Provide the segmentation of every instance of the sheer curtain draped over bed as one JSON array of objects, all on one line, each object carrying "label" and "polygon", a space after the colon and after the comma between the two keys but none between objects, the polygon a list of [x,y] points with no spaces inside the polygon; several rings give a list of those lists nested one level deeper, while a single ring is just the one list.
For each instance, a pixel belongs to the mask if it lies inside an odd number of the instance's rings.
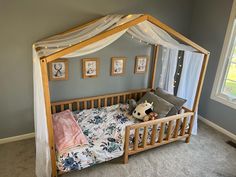
[{"label": "sheer curtain draped over bed", "polygon": [[[141,14],[135,14],[133,15],[108,15],[93,22],[83,27],[75,29],[65,33],[59,34],[36,43],[33,46],[33,56],[34,90],[34,116],[35,122],[36,144],[36,175],[39,177],[51,177],[51,170],[50,153],[48,139],[45,104],[41,70],[40,62],[40,58],[54,53],[89,39],[95,36],[112,29],[116,27],[124,24],[141,16]],[[160,28],[147,21],[145,21],[136,25],[114,34],[108,37],[86,46],[78,50],[64,56],[62,56],[66,58],[75,57],[86,55],[100,50],[109,45],[118,39],[124,34],[127,33],[140,40],[148,44],[157,45],[161,45],[167,48],[175,51],[180,50],[189,51],[191,54],[194,50],[192,47],[181,44],[173,38],[166,32]],[[165,63],[173,69],[176,62],[170,60]],[[173,59],[177,52],[174,53],[168,56],[167,58]],[[171,82],[172,78],[169,78],[169,82]],[[172,77],[173,72],[171,72]]]}]

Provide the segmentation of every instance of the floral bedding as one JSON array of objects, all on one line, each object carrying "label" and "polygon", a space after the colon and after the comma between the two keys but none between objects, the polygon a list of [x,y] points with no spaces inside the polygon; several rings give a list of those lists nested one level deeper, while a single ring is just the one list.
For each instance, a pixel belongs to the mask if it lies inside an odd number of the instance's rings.
[{"label": "floral bedding", "polygon": [[[57,154],[57,167],[59,171],[65,172],[75,170],[80,170],[90,166],[122,156],[124,151],[124,144],[125,126],[133,124],[139,120],[129,119],[128,116],[127,105],[123,104],[118,104],[112,106],[101,108],[96,108],[75,112],[74,113],[75,118],[77,122],[81,128],[88,141],[88,145],[79,146],[68,150],[62,154]],[[148,142],[150,142],[151,136],[151,127],[148,127]],[[140,139],[139,141],[141,144],[143,129],[140,129],[139,134]],[[130,137],[130,141],[133,142],[134,135],[134,131],[131,131]],[[156,142],[158,138],[158,130],[157,132],[157,136]],[[157,128],[159,131],[160,127]]]}]

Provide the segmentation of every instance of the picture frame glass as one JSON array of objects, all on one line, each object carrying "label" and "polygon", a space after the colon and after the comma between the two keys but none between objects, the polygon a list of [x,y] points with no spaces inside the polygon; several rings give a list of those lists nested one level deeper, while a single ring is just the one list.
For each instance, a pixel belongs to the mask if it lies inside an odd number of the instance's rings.
[{"label": "picture frame glass", "polygon": [[89,77],[90,76],[96,76],[97,74],[97,61],[85,61],[85,75]]},{"label": "picture frame glass", "polygon": [[142,73],[146,72],[147,62],[147,57],[137,57],[136,72],[141,73]]},{"label": "picture frame glass", "polygon": [[53,62],[51,66],[52,66],[51,71],[52,69],[52,79],[62,79],[66,78],[66,67],[65,62]]},{"label": "picture frame glass", "polygon": [[124,71],[124,60],[122,59],[115,59],[114,62],[113,74],[122,74]]}]

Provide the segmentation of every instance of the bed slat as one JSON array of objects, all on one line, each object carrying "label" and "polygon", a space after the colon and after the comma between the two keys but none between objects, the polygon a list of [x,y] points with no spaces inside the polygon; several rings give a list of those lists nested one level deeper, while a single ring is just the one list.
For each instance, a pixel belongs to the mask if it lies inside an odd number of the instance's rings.
[{"label": "bed slat", "polygon": [[134,143],[134,150],[138,150],[138,146],[139,134],[139,128],[135,128],[135,132]]},{"label": "bed slat", "polygon": [[73,111],[72,110],[72,104],[69,104],[69,110]]},{"label": "bed slat", "polygon": [[180,132],[181,136],[185,135],[185,130],[187,123],[187,117],[184,117],[183,123],[181,129],[181,134]]},{"label": "bed slat", "polygon": [[170,139],[172,127],[173,121],[169,121],[167,133],[166,140],[168,141]]},{"label": "bed slat", "polygon": [[64,105],[63,104],[59,107],[61,107],[61,111],[64,111]]},{"label": "bed slat", "polygon": [[52,113],[55,114],[56,112],[56,106],[52,106]]},{"label": "bed slat", "polygon": [[101,106],[101,99],[99,97],[98,102],[98,108],[102,107]]},{"label": "bed slat", "polygon": [[94,108],[94,100],[91,100],[91,108]]},{"label": "bed slat", "polygon": [[162,121],[159,133],[158,142],[161,143],[162,143],[163,139],[164,131],[164,127],[165,123],[163,122]]},{"label": "bed slat", "polygon": [[143,148],[145,148],[147,144],[148,131],[148,127],[146,125],[144,128],[143,141]]},{"label": "bed slat", "polygon": [[84,109],[87,109],[87,101],[84,101],[83,103]]},{"label": "bed slat", "polygon": [[180,124],[180,119],[177,119],[176,122],[176,124],[174,132],[174,137],[175,139],[178,135],[178,132]]},{"label": "bed slat", "polygon": [[80,110],[80,102],[76,102],[77,104],[77,110]]},{"label": "bed slat", "polygon": [[154,124],[152,129],[151,140],[151,145],[154,145],[155,144],[156,136],[157,128],[157,124]]}]

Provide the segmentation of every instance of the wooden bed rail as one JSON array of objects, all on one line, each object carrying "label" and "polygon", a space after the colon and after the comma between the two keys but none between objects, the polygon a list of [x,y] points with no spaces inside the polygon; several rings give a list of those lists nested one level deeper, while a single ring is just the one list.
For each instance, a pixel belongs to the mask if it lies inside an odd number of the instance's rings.
[{"label": "wooden bed rail", "polygon": [[143,96],[147,91],[150,91],[150,89],[140,89],[138,90],[132,90],[125,92],[115,93],[106,95],[90,97],[76,99],[64,101],[56,102],[51,103],[51,109],[52,113],[55,113],[60,112],[64,110],[69,109],[72,111],[74,111],[92,108],[97,108],[104,107],[120,103],[126,103],[127,100],[132,98],[133,99],[137,100]]},{"label": "wooden bed rail", "polygon": [[[127,126],[126,129],[125,134],[124,157],[124,163],[128,163],[128,156],[131,155],[135,154],[139,152],[144,151],[148,149],[154,148],[161,145],[176,141],[177,140],[186,138],[186,142],[188,142],[188,137],[190,137],[192,129],[192,125],[194,120],[194,112],[187,112],[185,113],[176,115],[150,121],[140,123]],[[130,140],[130,136],[132,131],[134,131],[134,140],[131,144]],[[141,128],[143,131],[141,139],[141,144],[140,141],[140,136],[139,132]],[[150,129],[151,127],[151,135],[148,135],[148,129]],[[148,136],[151,136],[150,142],[148,144]],[[190,122],[189,127],[187,127],[188,122]],[[160,127],[159,131],[158,132],[157,128]]]}]

